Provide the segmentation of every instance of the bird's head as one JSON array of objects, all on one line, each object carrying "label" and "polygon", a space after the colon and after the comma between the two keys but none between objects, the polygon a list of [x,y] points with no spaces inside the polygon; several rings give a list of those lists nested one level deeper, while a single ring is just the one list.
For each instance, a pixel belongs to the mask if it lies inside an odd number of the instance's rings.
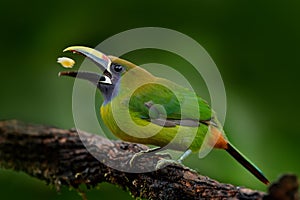
[{"label": "bird's head", "polygon": [[101,52],[91,48],[82,46],[72,46],[65,49],[64,52],[69,51],[80,54],[86,57],[91,60],[99,67],[103,74],[92,73],[94,72],[72,71],[64,71],[59,73],[59,76],[66,76],[75,77],[87,80],[96,86],[100,90],[104,97],[106,101],[109,101],[112,97],[114,89],[118,86],[122,78],[129,70],[134,69],[138,69],[141,76],[150,75],[147,71],[143,70],[139,67],[132,63],[123,59],[113,56],[108,56]]}]

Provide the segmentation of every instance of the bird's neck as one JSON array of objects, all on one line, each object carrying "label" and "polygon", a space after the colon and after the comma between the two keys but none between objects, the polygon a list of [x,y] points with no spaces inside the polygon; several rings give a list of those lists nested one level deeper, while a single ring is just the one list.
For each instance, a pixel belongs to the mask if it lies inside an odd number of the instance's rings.
[{"label": "bird's neck", "polygon": [[99,89],[101,92],[103,96],[104,100],[103,105],[105,105],[112,101],[113,98],[117,95],[118,95],[119,89],[119,80],[116,84],[112,85],[101,85],[99,88]]}]

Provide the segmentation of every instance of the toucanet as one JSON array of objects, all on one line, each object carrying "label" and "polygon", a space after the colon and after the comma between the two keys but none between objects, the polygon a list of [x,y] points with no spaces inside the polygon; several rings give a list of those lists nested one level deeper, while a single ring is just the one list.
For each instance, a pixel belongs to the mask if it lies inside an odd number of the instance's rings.
[{"label": "toucanet", "polygon": [[183,87],[170,80],[157,77],[153,75],[144,69],[126,60],[113,56],[108,56],[94,49],[81,46],[73,46],[65,49],[64,51],[69,51],[83,55],[93,61],[101,70],[102,74],[90,72],[76,71],[66,71],[60,72],[60,76],[69,76],[87,80],[97,87],[103,96],[104,101],[100,109],[101,117],[104,123],[114,135],[122,140],[137,143],[149,145],[154,145],[158,147],[166,147],[170,149],[181,151],[186,151],[182,158],[186,157],[190,152],[198,152],[204,144],[208,147],[225,150],[242,165],[261,181],[266,184],[270,183],[258,167],[253,164],[244,156],[230,143],[226,137],[222,126],[218,120],[216,115],[206,101],[189,89]]}]

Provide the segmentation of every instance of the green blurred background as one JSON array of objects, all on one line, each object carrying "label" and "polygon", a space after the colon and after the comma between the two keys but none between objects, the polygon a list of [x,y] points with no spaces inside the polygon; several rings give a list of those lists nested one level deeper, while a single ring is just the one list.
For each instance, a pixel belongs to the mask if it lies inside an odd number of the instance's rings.
[{"label": "green blurred background", "polygon": [[[300,110],[300,80],[299,76],[300,70],[300,1],[232,1],[158,1],[144,2],[136,0],[128,1],[47,1],[13,1],[3,0],[0,4],[1,27],[0,38],[1,42],[0,101],[0,119],[18,119],[34,123],[49,124],[64,128],[74,127],[72,115],[72,80],[57,77],[58,70],[62,70],[56,62],[56,57],[63,55],[61,50],[68,46],[80,44],[93,47],[110,36],[129,29],[147,26],[156,26],[174,29],[188,35],[199,42],[209,53],[217,65],[222,75],[227,94],[227,115],[225,125],[228,137],[237,147],[264,171],[271,181],[275,180],[280,174],[288,172],[300,174],[299,157],[300,132],[297,128]],[[23,173],[0,169],[0,199],[81,199],[75,191],[64,188],[60,193],[44,183]],[[265,186],[259,182],[223,151],[214,151],[201,161],[195,154],[188,158],[185,164],[217,180],[261,190],[266,190]],[[110,199],[114,198],[131,199],[128,193],[108,184],[100,184],[99,188],[91,190],[87,195],[91,199]],[[132,52],[129,56],[133,62],[152,61],[146,55]],[[82,58],[76,57],[77,64],[81,62]],[[169,55],[161,58],[166,61]]]}]

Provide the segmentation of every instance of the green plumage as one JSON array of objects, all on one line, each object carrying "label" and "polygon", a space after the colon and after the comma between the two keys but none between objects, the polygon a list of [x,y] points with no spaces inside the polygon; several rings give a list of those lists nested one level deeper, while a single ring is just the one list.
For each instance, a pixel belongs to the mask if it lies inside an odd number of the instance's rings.
[{"label": "green plumage", "polygon": [[[198,120],[200,117],[200,120],[209,120],[211,117],[211,110],[207,103],[202,99],[189,90],[166,80],[158,79],[157,83],[150,83],[142,86],[135,91],[130,100],[130,111],[139,113],[142,116],[148,117],[149,109],[145,105],[145,103],[151,101],[155,104],[161,105],[166,110],[167,118],[174,119],[193,119]],[[175,95],[173,91],[177,91]],[[198,106],[200,109],[194,108]],[[184,110],[180,109],[184,106]],[[162,81],[164,85],[161,84]]]},{"label": "green plumage", "polygon": [[[162,147],[169,144],[168,148],[172,148],[178,150],[185,150],[189,148],[193,151],[198,151],[201,146],[208,129],[207,124],[201,124],[197,127],[176,125],[175,127],[169,127],[161,126],[151,122],[148,108],[144,103],[151,102],[159,107],[163,111],[159,111],[151,117],[160,117],[157,115],[162,115],[168,119],[173,120],[179,120],[184,119],[189,120],[202,121],[210,120],[212,111],[206,102],[191,91],[165,79],[155,77],[139,67],[135,67],[132,73],[127,73],[126,77],[122,78],[116,87],[115,91],[117,92],[112,100],[101,107],[101,115],[104,122],[111,130],[115,135],[123,140],[138,143],[155,145]],[[137,79],[133,77],[137,72],[143,79]]]},{"label": "green plumage", "polygon": [[145,70],[125,60],[113,56],[109,56],[90,48],[79,46],[66,48],[65,51],[71,51],[82,54],[86,56],[99,66],[103,73],[102,75],[89,72],[61,72],[60,75],[70,76],[85,79],[96,85],[101,92],[105,100],[100,109],[101,116],[105,124],[115,136],[125,141],[144,144],[154,145],[170,149],[186,151],[188,148],[194,152],[208,148],[206,147],[224,149],[260,180],[267,185],[269,182],[260,170],[240,153],[234,146],[229,143],[223,131],[222,126],[218,121],[214,113],[206,102],[192,91],[166,79],[158,78],[154,76]]}]

